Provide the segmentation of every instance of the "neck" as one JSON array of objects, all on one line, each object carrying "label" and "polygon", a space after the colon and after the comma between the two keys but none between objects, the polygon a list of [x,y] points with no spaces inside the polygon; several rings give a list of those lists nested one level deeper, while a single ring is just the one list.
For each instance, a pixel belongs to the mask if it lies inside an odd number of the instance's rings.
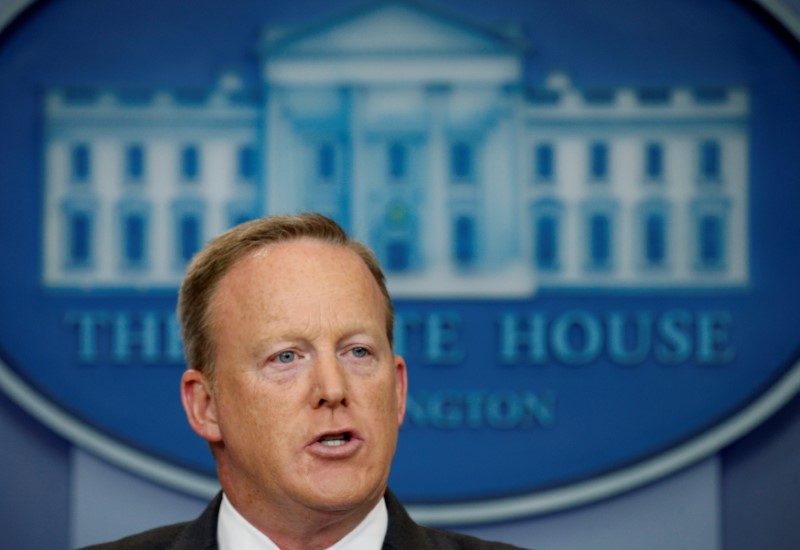
[{"label": "neck", "polygon": [[226,496],[238,513],[254,527],[264,534],[282,550],[324,550],[342,539],[355,529],[375,507],[383,496],[382,489],[373,498],[356,506],[342,509],[319,509],[295,502],[285,502],[280,506],[276,506],[263,496],[252,494],[248,491],[243,492],[225,487]]}]

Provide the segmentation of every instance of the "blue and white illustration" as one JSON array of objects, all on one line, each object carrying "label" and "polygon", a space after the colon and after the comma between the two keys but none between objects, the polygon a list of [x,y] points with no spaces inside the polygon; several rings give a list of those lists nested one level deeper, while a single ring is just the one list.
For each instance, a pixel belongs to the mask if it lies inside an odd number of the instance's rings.
[{"label": "blue and white illustration", "polygon": [[748,226],[749,90],[738,84],[692,86],[691,81],[664,86],[589,88],[572,85],[568,70],[537,76],[542,85],[533,88],[523,73],[527,50],[518,30],[498,31],[415,2],[392,1],[370,4],[343,17],[297,29],[265,28],[258,43],[260,85],[254,88],[232,71],[221,74],[215,87],[201,90],[155,89],[49,88],[44,103],[44,146],[43,285],[58,289],[175,289],[191,256],[210,238],[239,222],[266,214],[314,210],[333,216],[357,239],[369,243],[389,273],[390,290],[395,297],[529,297],[541,288],[700,289],[745,287],[749,280]]}]

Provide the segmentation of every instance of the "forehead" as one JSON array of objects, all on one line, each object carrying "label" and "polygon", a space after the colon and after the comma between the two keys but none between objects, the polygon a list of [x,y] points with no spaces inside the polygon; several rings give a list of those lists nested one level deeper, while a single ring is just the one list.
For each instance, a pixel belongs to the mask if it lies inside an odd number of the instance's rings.
[{"label": "forehead", "polygon": [[344,246],[305,238],[263,246],[253,251],[235,263],[220,280],[212,301],[212,309],[216,311],[235,309],[242,311],[268,307],[272,310],[287,308],[296,309],[304,305],[323,307],[336,305],[343,306],[345,300],[363,307],[379,306],[381,318],[385,315],[382,294],[369,269],[359,255]]}]

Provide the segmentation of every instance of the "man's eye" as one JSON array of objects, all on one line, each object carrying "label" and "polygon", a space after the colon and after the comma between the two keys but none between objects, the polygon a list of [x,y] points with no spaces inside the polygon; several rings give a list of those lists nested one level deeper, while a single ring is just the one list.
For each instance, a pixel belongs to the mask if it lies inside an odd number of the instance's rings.
[{"label": "man's eye", "polygon": [[278,354],[277,359],[280,363],[290,363],[296,359],[296,353],[293,351],[284,351]]},{"label": "man's eye", "polygon": [[356,347],[351,350],[353,355],[358,358],[362,358],[367,356],[370,352],[364,347]]}]

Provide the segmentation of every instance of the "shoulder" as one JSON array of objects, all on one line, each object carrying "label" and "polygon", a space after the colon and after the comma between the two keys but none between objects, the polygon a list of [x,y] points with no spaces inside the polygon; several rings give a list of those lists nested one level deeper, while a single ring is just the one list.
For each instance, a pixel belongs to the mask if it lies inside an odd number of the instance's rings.
[{"label": "shoulder", "polygon": [[160,527],[114,541],[88,547],[82,550],[135,550],[139,549],[144,550],[165,550],[181,535],[186,528],[189,522]]},{"label": "shoulder", "polygon": [[427,537],[431,544],[431,548],[446,550],[521,550],[519,547],[504,543],[483,540],[467,535],[424,527],[419,527],[425,532]]},{"label": "shoulder", "polygon": [[385,495],[385,500],[389,517],[389,523],[384,543],[383,550],[404,550],[410,548],[418,550],[522,550],[517,547],[505,543],[485,541],[471,536],[422,526],[413,521],[401,504],[388,489]]}]

